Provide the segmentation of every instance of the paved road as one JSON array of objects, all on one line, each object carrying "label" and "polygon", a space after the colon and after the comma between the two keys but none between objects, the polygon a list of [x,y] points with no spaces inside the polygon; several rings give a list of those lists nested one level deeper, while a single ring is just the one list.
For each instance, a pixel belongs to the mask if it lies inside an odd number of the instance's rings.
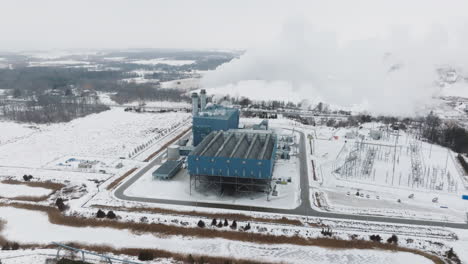
[{"label": "paved road", "polygon": [[130,201],[153,203],[178,205],[199,207],[227,209],[234,210],[249,211],[307,216],[328,218],[377,222],[384,222],[389,223],[434,226],[468,229],[468,224],[464,223],[451,223],[432,221],[416,220],[396,218],[358,215],[343,214],[317,211],[311,208],[310,199],[310,192],[307,165],[307,157],[306,142],[304,133],[300,132],[300,149],[299,153],[300,165],[300,171],[301,201],[301,205],[295,209],[281,209],[262,207],[225,204],[190,201],[183,201],[163,199],[136,197],[128,196],[124,194],[125,190],[135,182],[158,163],[160,159],[155,159],[150,162],[142,169],[135,174],[132,178],[120,185],[115,192],[115,196],[119,199]]}]

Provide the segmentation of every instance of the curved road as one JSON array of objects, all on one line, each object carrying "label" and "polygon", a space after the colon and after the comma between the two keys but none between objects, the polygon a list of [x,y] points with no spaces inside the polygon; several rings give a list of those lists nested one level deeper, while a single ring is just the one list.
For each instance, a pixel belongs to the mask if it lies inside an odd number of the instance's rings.
[{"label": "curved road", "polygon": [[345,214],[318,211],[313,209],[310,203],[309,180],[308,175],[305,136],[303,132],[298,131],[300,134],[300,149],[299,153],[300,167],[301,205],[294,209],[281,209],[262,207],[237,205],[214,203],[191,201],[185,201],[162,199],[138,197],[128,196],[124,194],[125,190],[134,183],[159,162],[159,159],[155,159],[149,162],[145,167],[140,170],[131,178],[118,187],[114,194],[118,199],[130,201],[165,204],[212,208],[228,209],[233,210],[250,211],[270,213],[289,214],[294,215],[318,217],[375,222],[381,222],[401,224],[432,226],[446,227],[468,229],[468,223],[457,223],[417,220],[397,218],[373,216]]}]

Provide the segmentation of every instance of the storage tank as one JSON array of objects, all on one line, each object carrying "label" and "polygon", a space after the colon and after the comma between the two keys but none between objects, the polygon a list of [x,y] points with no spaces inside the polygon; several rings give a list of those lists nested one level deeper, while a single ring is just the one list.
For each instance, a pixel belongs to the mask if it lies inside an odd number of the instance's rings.
[{"label": "storage tank", "polygon": [[175,160],[179,159],[180,156],[179,147],[178,145],[172,145],[167,148],[167,159],[170,160]]}]

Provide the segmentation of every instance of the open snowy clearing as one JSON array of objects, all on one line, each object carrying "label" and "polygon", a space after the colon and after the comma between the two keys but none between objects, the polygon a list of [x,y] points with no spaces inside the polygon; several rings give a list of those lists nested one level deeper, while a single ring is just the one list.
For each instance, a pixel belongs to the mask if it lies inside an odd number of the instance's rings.
[{"label": "open snowy clearing", "polygon": [[193,60],[174,60],[162,58],[155,58],[157,59],[140,60],[127,62],[129,63],[147,65],[151,65],[164,64],[174,66],[178,66],[187,65],[195,63],[195,61]]},{"label": "open snowy clearing", "polygon": [[[221,239],[190,238],[177,236],[159,237],[149,234],[136,235],[126,230],[119,230],[108,228],[79,228],[56,225],[49,223],[46,214],[22,209],[4,207],[0,209],[0,218],[6,222],[5,227],[1,234],[7,239],[25,243],[76,242],[90,244],[110,245],[117,248],[128,247],[135,248],[147,248],[152,246],[160,249],[178,253],[219,256],[238,258],[238,257],[255,259],[270,262],[307,263],[338,263],[342,262],[353,263],[432,263],[431,261],[421,256],[409,253],[374,250],[358,250],[354,249],[346,250],[337,250],[310,246],[278,245],[259,244]],[[29,222],[28,219],[35,219]]]},{"label": "open snowy clearing", "polygon": [[52,190],[44,188],[38,187],[32,187],[24,185],[18,184],[9,184],[1,183],[0,181],[0,197],[9,198],[17,197],[20,196],[37,197],[49,195],[52,191]]},{"label": "open snowy clearing", "polygon": [[70,122],[43,126],[40,133],[34,133],[14,142],[0,146],[0,165],[32,167],[38,168],[52,161],[65,156],[72,156],[116,158],[126,157],[139,145],[144,144],[159,131],[173,127],[178,124],[182,124],[189,117],[190,113],[139,113],[125,112],[120,107],[100,113],[77,119]]},{"label": "open snowy clearing", "polygon": [[33,67],[50,66],[57,66],[76,65],[88,65],[91,63],[87,61],[66,60],[51,60],[49,61],[41,61],[29,62],[29,67]]},{"label": "open snowy clearing", "polygon": [[185,79],[181,79],[163,82],[161,82],[161,88],[172,89],[186,90],[189,91],[193,89],[196,89],[200,87],[200,79],[198,78],[187,78]]},{"label": "open snowy clearing", "polygon": [[[355,214],[375,215],[443,221],[466,222],[466,213],[468,204],[460,198],[465,191],[453,153],[442,147],[422,142],[403,132],[399,132],[395,151],[396,132],[379,140],[372,140],[368,138],[370,128],[365,127],[359,131],[347,129],[334,129],[323,127],[307,130],[315,139],[313,143],[314,153],[312,157],[316,165],[316,172],[319,182],[310,179],[311,184],[315,187],[312,195],[319,195],[321,202],[319,209],[330,211]],[[351,132],[365,136],[365,141],[359,141],[345,137]],[[395,164],[395,173],[393,173],[393,164]]]},{"label": "open snowy clearing", "polygon": [[0,121],[0,126],[1,130],[0,137],[0,146],[4,144],[10,143],[20,139],[28,136],[34,133],[39,131],[41,126],[34,126],[26,124],[21,124],[13,122],[7,121]]},{"label": "open snowy clearing", "polygon": [[[144,105],[145,107],[156,108],[167,108],[171,109],[186,108],[190,109],[191,108],[191,104],[190,103],[181,101],[182,102],[162,101],[144,101]],[[111,99],[111,93],[105,93],[101,92],[97,94],[101,103],[110,106],[119,106],[126,107],[139,106],[140,102],[136,101],[128,103],[120,104]]]},{"label": "open snowy clearing", "polygon": [[[76,181],[103,180],[109,178],[110,176],[109,174],[101,173],[97,173],[82,171],[74,171],[62,169],[61,170],[57,169],[40,168],[28,167],[12,167],[0,166],[0,176],[7,177],[15,176],[18,180],[22,180],[20,177],[24,175],[33,175],[33,177],[41,180],[42,181],[52,180],[65,181]],[[127,165],[122,168],[127,170]],[[140,165],[134,164],[137,168]]]}]

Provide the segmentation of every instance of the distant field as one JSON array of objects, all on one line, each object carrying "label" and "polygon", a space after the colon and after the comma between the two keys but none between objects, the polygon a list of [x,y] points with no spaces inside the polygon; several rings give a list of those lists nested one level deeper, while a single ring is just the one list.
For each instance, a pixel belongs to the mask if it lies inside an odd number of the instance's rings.
[{"label": "distant field", "polygon": [[16,166],[39,167],[61,157],[69,155],[117,158],[127,155],[134,147],[147,141],[158,130],[168,128],[186,119],[190,113],[181,113],[141,114],[128,112],[124,112],[122,108],[118,108],[74,120],[68,123],[64,123],[41,126],[39,132],[30,134],[31,129],[26,128],[22,125],[16,125],[10,122],[3,122],[8,128],[9,137],[3,136],[4,139],[13,139],[18,137],[14,135],[25,135],[12,143],[0,145],[0,165]]}]

